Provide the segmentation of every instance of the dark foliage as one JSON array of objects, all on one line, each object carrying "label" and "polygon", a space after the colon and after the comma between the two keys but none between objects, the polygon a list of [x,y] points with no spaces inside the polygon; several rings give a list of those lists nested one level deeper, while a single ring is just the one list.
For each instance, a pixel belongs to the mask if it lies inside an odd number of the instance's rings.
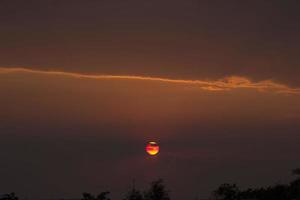
[{"label": "dark foliage", "polygon": [[124,199],[122,200],[142,200],[144,199],[143,196],[139,190],[133,189],[131,190],[126,194]]},{"label": "dark foliage", "polygon": [[[159,180],[152,182],[149,189],[143,192],[143,193],[138,190],[134,188],[129,191],[128,192],[123,199],[124,200],[170,200],[169,193],[168,191],[167,191],[162,179],[159,179]],[[111,200],[106,196],[108,196],[110,192],[106,191],[107,192],[103,192],[96,196],[93,195],[89,193],[83,193],[83,198],[80,200]]]},{"label": "dark foliage", "polygon": [[[300,179],[298,176],[297,179],[286,185],[280,184],[270,187],[265,188],[251,189],[241,190],[234,184],[222,184],[218,189],[213,192],[213,198],[216,200],[300,200]],[[297,170],[293,170],[293,174],[299,176],[300,174],[300,169],[295,169]]]},{"label": "dark foliage", "polygon": [[[212,199],[217,200],[300,200],[300,168],[291,171],[297,178],[288,184],[279,184],[272,186],[264,188],[250,188],[245,190],[241,190],[236,184],[230,184],[226,183],[219,186],[213,193]],[[149,189],[143,192],[133,188],[127,192],[123,200],[170,200],[169,192],[166,187],[162,179],[160,179],[151,183]],[[109,200],[111,199],[107,196],[111,193],[107,191],[99,193],[98,195],[93,195],[89,193],[83,193],[81,200]],[[10,193],[8,194],[0,195],[0,200],[19,200],[15,193]]]},{"label": "dark foliage", "polygon": [[0,200],[18,200],[18,198],[15,193],[8,193],[10,194],[5,194],[1,196],[0,195]]},{"label": "dark foliage", "polygon": [[238,199],[240,192],[239,188],[234,184],[222,184],[215,192],[214,190],[214,195],[216,199],[217,200],[233,200]]},{"label": "dark foliage", "polygon": [[149,190],[144,193],[144,199],[147,200],[170,200],[169,193],[168,191],[167,191],[162,179],[159,179],[159,180],[152,182],[150,187]]},{"label": "dark foliage", "polygon": [[95,196],[89,193],[83,193],[82,196],[83,194],[83,198],[80,200],[110,200],[110,198],[106,197],[111,193],[108,191],[104,191],[106,192],[102,192],[95,197]]},{"label": "dark foliage", "polygon": [[292,170],[292,172],[293,175],[298,175],[299,177],[300,173],[300,168],[299,168]]}]

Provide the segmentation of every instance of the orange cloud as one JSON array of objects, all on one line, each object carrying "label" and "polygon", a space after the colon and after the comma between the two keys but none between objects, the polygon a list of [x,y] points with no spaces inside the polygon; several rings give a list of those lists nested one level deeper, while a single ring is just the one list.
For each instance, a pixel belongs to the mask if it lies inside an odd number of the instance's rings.
[{"label": "orange cloud", "polygon": [[196,86],[203,90],[214,91],[228,91],[236,89],[252,89],[260,91],[269,92],[281,93],[294,94],[300,94],[300,88],[293,88],[287,85],[275,82],[271,80],[266,80],[254,82],[249,79],[245,77],[236,76],[226,77],[222,79],[216,80],[196,80],[176,79],[157,77],[144,76],[128,75],[110,75],[86,74],[69,72],[61,71],[53,71],[39,70],[27,68],[21,68],[17,67],[13,68],[6,68],[0,67],[0,74],[9,73],[27,73],[48,75],[65,76],[76,78],[87,79],[97,79],[101,80],[108,79],[133,80],[162,82],[167,83],[174,84],[189,85]]}]

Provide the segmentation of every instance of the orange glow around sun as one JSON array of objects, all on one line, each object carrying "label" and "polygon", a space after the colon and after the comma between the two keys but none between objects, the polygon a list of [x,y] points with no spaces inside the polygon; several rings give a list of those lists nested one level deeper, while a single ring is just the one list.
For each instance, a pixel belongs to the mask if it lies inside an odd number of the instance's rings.
[{"label": "orange glow around sun", "polygon": [[149,142],[146,147],[146,151],[148,154],[153,156],[154,155],[158,154],[159,152],[159,147],[157,143],[155,142]]}]

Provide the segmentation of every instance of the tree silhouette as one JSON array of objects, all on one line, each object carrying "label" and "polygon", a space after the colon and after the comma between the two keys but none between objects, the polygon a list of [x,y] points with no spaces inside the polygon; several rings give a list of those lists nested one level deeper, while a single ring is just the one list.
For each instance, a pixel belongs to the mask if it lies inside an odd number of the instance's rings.
[{"label": "tree silhouette", "polygon": [[159,180],[152,182],[150,187],[149,190],[144,193],[144,196],[145,200],[170,200],[169,193],[168,191],[167,191],[162,179],[159,179]]},{"label": "tree silhouette", "polygon": [[102,192],[97,196],[96,200],[110,200],[110,198],[106,197],[111,193],[108,191],[104,191],[106,192]]},{"label": "tree silhouette", "polygon": [[235,200],[240,199],[240,191],[236,184],[230,184],[224,183],[226,184],[222,184],[218,189],[213,192],[213,194],[216,200]]},{"label": "tree silhouette", "polygon": [[277,200],[289,200],[291,199],[289,193],[289,187],[286,185],[279,184],[271,187],[268,187],[261,196],[258,196],[259,199],[264,200],[270,200],[268,199]]},{"label": "tree silhouette", "polygon": [[290,194],[293,199],[298,199],[296,200],[300,199],[300,168],[299,168],[292,170],[292,174],[296,175],[297,176],[296,180],[295,180],[291,182],[289,188],[290,186]]},{"label": "tree silhouette", "polygon": [[255,200],[300,200],[300,169],[296,169],[291,172],[298,177],[297,178],[297,179],[293,181],[289,184],[279,184],[265,188],[251,189],[241,190],[234,184],[222,184],[218,189],[213,192],[214,198],[214,199],[219,200],[250,200],[248,199]]},{"label": "tree silhouette", "polygon": [[11,192],[13,193],[5,194],[1,197],[0,196],[0,200],[18,200],[18,198],[15,193]]},{"label": "tree silhouette", "polygon": [[93,195],[89,193],[86,193],[86,192],[82,194],[83,196],[84,197],[80,200],[110,200],[110,198],[106,197],[111,193],[108,191],[104,191],[106,192],[101,192],[101,193],[96,196],[98,197],[96,197]]},{"label": "tree silhouette", "polygon": [[295,168],[297,169],[292,170],[292,174],[295,175],[300,176],[300,168]]},{"label": "tree silhouette", "polygon": [[135,189],[134,187],[133,189],[132,189],[126,194],[124,199],[122,200],[142,200],[144,199],[140,191]]},{"label": "tree silhouette", "polygon": [[84,192],[82,195],[84,197],[80,200],[94,200],[95,199],[94,196],[89,193]]}]

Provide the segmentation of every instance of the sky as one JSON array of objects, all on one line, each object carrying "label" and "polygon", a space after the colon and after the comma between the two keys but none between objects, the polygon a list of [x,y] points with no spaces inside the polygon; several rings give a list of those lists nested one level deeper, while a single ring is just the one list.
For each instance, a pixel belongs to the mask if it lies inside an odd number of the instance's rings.
[{"label": "sky", "polygon": [[[0,193],[15,192],[20,196],[31,199],[78,198],[84,191],[96,193],[109,189],[116,200],[131,187],[134,179],[137,188],[144,189],[153,179],[164,178],[174,200],[183,199],[206,198],[219,185],[226,182],[237,183],[243,187],[264,186],[280,182],[285,183],[291,179],[290,170],[300,166],[300,78],[299,55],[300,45],[300,2],[295,0],[250,1],[192,0],[185,1],[173,0],[130,0],[126,1],[116,0],[26,0],[0,0]],[[158,141],[161,151],[156,157],[149,157],[144,150],[148,141]]]}]

